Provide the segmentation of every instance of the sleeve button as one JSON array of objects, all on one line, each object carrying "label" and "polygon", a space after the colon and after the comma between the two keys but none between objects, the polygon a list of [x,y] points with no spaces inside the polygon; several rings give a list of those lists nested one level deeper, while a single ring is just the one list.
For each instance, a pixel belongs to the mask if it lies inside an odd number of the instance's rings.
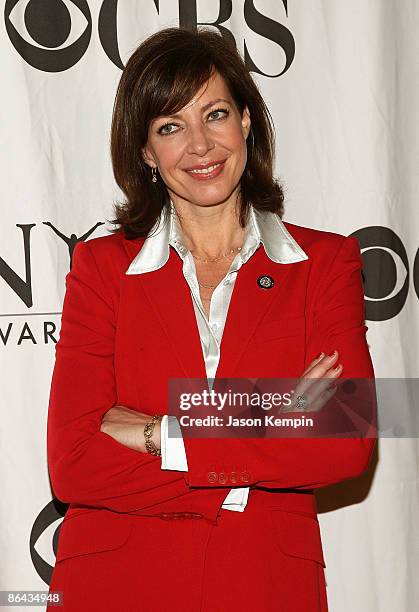
[{"label": "sleeve button", "polygon": [[245,471],[241,473],[240,478],[242,482],[246,483],[250,482],[250,476],[249,472]]},{"label": "sleeve button", "polygon": [[213,472],[208,472],[207,477],[208,482],[213,483],[217,481],[217,473],[212,471]]},{"label": "sleeve button", "polygon": [[225,484],[227,482],[227,478],[225,473],[221,472],[220,472],[218,476],[218,482],[221,484]]}]

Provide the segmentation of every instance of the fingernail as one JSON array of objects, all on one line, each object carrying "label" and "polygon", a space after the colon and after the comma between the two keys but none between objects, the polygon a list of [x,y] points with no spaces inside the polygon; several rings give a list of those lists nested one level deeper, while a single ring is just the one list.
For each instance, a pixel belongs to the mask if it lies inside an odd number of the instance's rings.
[{"label": "fingernail", "polygon": [[336,348],[332,353],[327,356],[330,358],[334,357],[337,353]]},{"label": "fingernail", "polygon": [[325,356],[324,352],[322,352],[316,356],[315,359],[316,360],[318,360]]},{"label": "fingernail", "polygon": [[342,369],[343,365],[342,367],[342,364],[338,364],[336,367],[332,368],[332,371],[336,372]]}]

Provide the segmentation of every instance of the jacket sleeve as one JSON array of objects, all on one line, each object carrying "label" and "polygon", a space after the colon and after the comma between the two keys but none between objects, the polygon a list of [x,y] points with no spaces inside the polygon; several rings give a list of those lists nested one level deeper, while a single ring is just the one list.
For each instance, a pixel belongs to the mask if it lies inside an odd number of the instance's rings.
[{"label": "jacket sleeve", "polygon": [[[271,438],[209,438],[203,439],[184,437],[188,468],[186,479],[190,486],[217,486],[221,481],[232,486],[252,485],[281,488],[313,489],[358,476],[366,470],[375,444],[375,437]],[[317,282],[313,299],[313,331],[308,340],[306,356],[306,366],[323,350],[327,355],[336,348],[344,368],[341,376],[368,379],[375,378],[366,338],[366,327],[364,323],[364,298],[362,276],[362,260],[358,242],[354,237],[343,238],[328,269],[322,273],[321,280]]]},{"label": "jacket sleeve", "polygon": [[131,512],[159,504],[162,510],[170,501],[190,492],[182,473],[161,470],[161,459],[150,454],[136,451],[127,447],[99,429],[103,415],[117,402],[114,367],[114,350],[116,319],[116,307],[104,282],[93,254],[93,249],[88,242],[78,242],[74,250],[72,268],[66,277],[66,291],[63,306],[60,337],[56,347],[56,354],[49,399],[47,431],[47,455],[51,482],[56,496],[63,502],[106,508],[120,512]]}]

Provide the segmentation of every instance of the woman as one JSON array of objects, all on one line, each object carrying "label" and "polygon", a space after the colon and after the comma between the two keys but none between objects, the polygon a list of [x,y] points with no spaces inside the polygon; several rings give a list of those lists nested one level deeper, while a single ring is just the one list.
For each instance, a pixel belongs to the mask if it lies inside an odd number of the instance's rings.
[{"label": "woman", "polygon": [[222,611],[229,609],[302,612],[327,610],[323,555],[313,489],[360,475],[367,467],[374,443],[373,439],[199,438],[168,436],[168,384],[170,379],[261,378],[300,377],[294,410],[318,410],[333,393],[327,385],[341,376],[373,378],[373,370],[365,336],[361,257],[356,239],[281,222],[284,192],[272,176],[274,142],[269,113],[240,56],[228,41],[212,31],[169,28],[146,39],[129,59],[118,88],[113,115],[111,146],[114,175],[127,200],[116,207],[116,230],[108,236],[77,244],[69,273],[51,390],[48,423],[48,458],[52,484],[57,497],[70,505],[62,525],[50,591],[63,590],[65,611],[149,610]]}]

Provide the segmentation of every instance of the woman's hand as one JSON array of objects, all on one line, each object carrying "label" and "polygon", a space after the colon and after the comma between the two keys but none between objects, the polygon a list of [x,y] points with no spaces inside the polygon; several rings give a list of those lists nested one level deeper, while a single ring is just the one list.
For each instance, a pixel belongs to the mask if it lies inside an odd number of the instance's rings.
[{"label": "woman's hand", "polygon": [[[117,405],[114,406],[104,414],[100,430],[114,438],[118,442],[134,450],[141,452],[147,452],[145,447],[144,426],[151,421],[152,416],[148,414],[142,413],[124,406]],[[151,438],[158,448],[161,448],[160,427],[160,421],[157,421],[154,426],[153,434]]]},{"label": "woman's hand", "polygon": [[[310,412],[319,411],[335,393],[337,388],[336,386],[331,386],[331,382],[339,377],[343,369],[342,364],[335,365],[338,360],[338,352],[336,351],[330,355],[321,354],[309,364],[302,374],[296,387],[293,396],[294,400],[290,407],[284,407],[280,412],[288,412],[299,411]],[[303,407],[299,407],[295,405],[295,401],[299,395],[303,395],[307,400],[307,404]]]}]

